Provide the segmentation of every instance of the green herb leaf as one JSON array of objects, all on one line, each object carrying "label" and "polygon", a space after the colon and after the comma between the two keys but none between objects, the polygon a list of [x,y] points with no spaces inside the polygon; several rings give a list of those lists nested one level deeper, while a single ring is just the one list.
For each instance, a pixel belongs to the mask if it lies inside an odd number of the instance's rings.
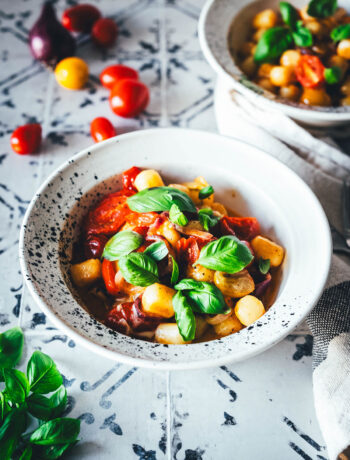
[{"label": "green herb leaf", "polygon": [[192,308],[190,304],[184,295],[179,291],[175,295],[172,300],[175,313],[175,318],[180,334],[184,341],[190,341],[194,339],[195,335],[196,326],[195,317],[193,313]]},{"label": "green herb leaf", "polygon": [[23,402],[26,398],[29,392],[29,383],[24,373],[18,370],[14,369],[4,369],[3,372],[4,377],[6,386],[6,394],[8,395],[8,399],[13,403],[17,403],[19,404]]},{"label": "green herb leaf", "polygon": [[6,396],[5,396],[4,392],[0,392],[0,427],[6,415],[11,409],[7,402]]},{"label": "green herb leaf", "polygon": [[171,281],[170,281],[172,286],[173,285],[177,283],[179,276],[179,267],[177,262],[173,256],[171,255],[170,255],[172,262],[172,268]]},{"label": "green herb leaf", "polygon": [[337,8],[337,0],[311,0],[308,6],[307,13],[309,15],[313,17],[321,18],[325,18],[333,15],[335,12]]},{"label": "green herb leaf", "polygon": [[105,246],[102,256],[108,260],[113,261],[117,260],[121,257],[127,255],[141,246],[143,238],[139,233],[132,231],[125,230],[117,233],[111,238],[109,240]]},{"label": "green herb leaf", "polygon": [[32,445],[30,444],[28,444],[22,454],[19,460],[31,460],[32,458],[33,451],[32,449]]},{"label": "green herb leaf", "polygon": [[42,395],[38,394],[31,394],[27,400],[28,409],[30,413],[38,419],[47,421],[51,419],[56,418],[62,413],[66,406],[67,402],[67,393],[65,387],[62,385],[57,391],[48,398]]},{"label": "green herb leaf", "polygon": [[207,198],[213,194],[214,192],[214,188],[210,185],[208,185],[200,190],[198,195],[199,199],[203,199]]},{"label": "green herb leaf", "polygon": [[298,46],[303,47],[307,47],[312,46],[313,43],[313,39],[312,34],[310,30],[303,26],[303,22],[299,20],[296,24],[296,28],[295,29],[292,33],[294,41],[297,47]]},{"label": "green herb leaf", "polygon": [[168,249],[164,241],[159,241],[154,243],[147,247],[143,253],[149,256],[154,260],[157,262],[165,258],[168,254]]},{"label": "green herb leaf", "polygon": [[8,330],[1,334],[0,335],[0,368],[11,368],[16,366],[20,359],[22,354],[23,346],[24,339],[22,330],[18,326]]},{"label": "green herb leaf", "polygon": [[201,286],[200,282],[190,278],[187,278],[183,279],[173,287],[176,288],[174,289],[183,291],[184,290],[191,290],[196,289]]},{"label": "green herb leaf", "polygon": [[188,224],[188,220],[187,218],[182,212],[179,207],[175,204],[173,204],[170,209],[169,216],[170,221],[178,225],[183,226],[187,225]]},{"label": "green herb leaf", "polygon": [[36,446],[40,448],[39,449],[40,460],[55,460],[59,458],[69,449],[75,445],[78,441],[75,441],[71,443],[61,444],[50,446]]},{"label": "green herb leaf", "polygon": [[57,418],[47,422],[38,427],[32,434],[30,438],[30,443],[38,445],[56,445],[70,443],[74,442],[77,438],[80,431],[80,420],[76,419],[68,418]]},{"label": "green herb leaf", "polygon": [[190,197],[185,193],[175,188],[169,187],[155,187],[147,189],[141,191],[132,196],[127,198],[127,202],[130,209],[136,212],[142,213],[145,212],[154,212],[169,211],[172,205],[175,204],[179,207],[182,212],[185,211],[196,213],[196,208]]},{"label": "green herb leaf", "polygon": [[280,10],[283,21],[289,26],[293,29],[295,27],[299,17],[298,11],[297,11],[295,7],[288,2],[280,2],[279,7],[280,5]]},{"label": "green herb leaf", "polygon": [[199,264],[209,269],[221,271],[232,274],[240,271],[248,265],[253,259],[253,255],[246,245],[240,241],[236,236],[224,236],[209,243],[202,248],[199,258],[194,265]]},{"label": "green herb leaf", "polygon": [[53,360],[47,355],[39,351],[35,351],[32,355],[27,366],[27,375],[29,382],[31,391],[34,393],[38,393],[45,394],[54,391],[63,384],[63,380],[61,374],[59,373]]},{"label": "green herb leaf", "polygon": [[270,269],[270,259],[266,259],[260,258],[258,263],[259,265],[259,269],[262,274],[267,274]]},{"label": "green herb leaf", "polygon": [[213,284],[205,282],[201,282],[191,279],[184,279],[174,286],[176,290],[186,291],[186,297],[191,301],[193,307],[199,312],[209,314],[218,314],[227,312],[227,307],[223,295],[219,289]]},{"label": "green herb leaf", "polygon": [[142,253],[132,253],[124,257],[119,260],[119,268],[123,276],[127,282],[136,286],[143,286],[145,287],[154,283],[158,281],[158,268],[156,262],[150,257],[146,254]]},{"label": "green herb leaf", "polygon": [[290,30],[284,27],[274,27],[266,30],[258,42],[256,50],[254,56],[254,60],[259,63],[272,61],[280,57],[282,53],[291,47],[293,43],[293,39],[292,34]]},{"label": "green herb leaf", "polygon": [[350,24],[342,24],[336,27],[332,30],[330,35],[333,41],[337,42],[344,39],[350,38]]},{"label": "green herb leaf", "polygon": [[20,439],[21,434],[26,430],[27,424],[27,417],[25,409],[23,407],[19,408],[13,408],[6,416],[4,421],[0,427],[0,460],[10,460],[14,451],[15,450]]},{"label": "green herb leaf", "polygon": [[337,66],[334,66],[330,68],[326,68],[324,72],[324,76],[327,83],[332,85],[333,84],[337,84],[340,82],[342,73],[341,68]]},{"label": "green herb leaf", "polygon": [[209,231],[211,227],[213,227],[219,222],[219,218],[214,215],[212,210],[209,208],[203,208],[198,211],[199,219],[200,222],[203,227],[206,231]]}]

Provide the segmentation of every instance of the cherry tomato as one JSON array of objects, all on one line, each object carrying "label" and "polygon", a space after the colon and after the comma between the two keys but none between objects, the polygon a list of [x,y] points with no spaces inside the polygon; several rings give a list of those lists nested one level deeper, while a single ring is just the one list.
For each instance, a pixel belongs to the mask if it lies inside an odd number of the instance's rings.
[{"label": "cherry tomato", "polygon": [[108,240],[108,237],[102,234],[98,235],[89,235],[86,240],[84,244],[84,252],[87,259],[93,258],[97,258],[97,259],[101,258],[104,248]]},{"label": "cherry tomato", "polygon": [[130,67],[119,64],[117,65],[113,65],[105,68],[100,75],[100,80],[102,85],[108,89],[112,89],[115,84],[119,81],[126,78],[138,79],[138,72]]},{"label": "cherry tomato", "polygon": [[107,118],[101,117],[97,117],[91,122],[90,127],[90,131],[91,135],[95,142],[100,142],[109,138],[113,137],[117,134],[116,133],[115,129],[111,123]]},{"label": "cherry tomato", "polygon": [[102,263],[102,276],[107,290],[109,294],[113,295],[117,295],[119,292],[119,290],[115,283],[115,278],[116,272],[115,267],[113,262],[106,259],[104,259]]},{"label": "cherry tomato", "polygon": [[321,85],[325,80],[324,74],[325,68],[321,61],[317,56],[308,55],[301,56],[295,69],[296,77],[303,87],[310,88],[315,88]]},{"label": "cherry tomato", "polygon": [[183,263],[187,263],[194,264],[199,257],[200,253],[200,249],[197,242],[195,238],[191,236],[191,237],[187,239],[181,237],[176,244],[176,250],[179,260]]},{"label": "cherry tomato", "polygon": [[253,217],[234,217],[224,216],[220,221],[220,227],[223,234],[228,235],[237,235],[238,239],[250,241],[256,236],[260,234],[260,227],[259,223],[257,219]]},{"label": "cherry tomato", "polygon": [[137,176],[141,171],[141,169],[135,166],[127,170],[122,173],[122,181],[124,189],[133,190],[137,191],[134,187],[134,182]]},{"label": "cherry tomato", "polygon": [[99,18],[94,24],[91,32],[94,42],[98,45],[104,47],[108,47],[113,45],[117,37],[118,33],[118,28],[116,23],[112,19],[106,18]]},{"label": "cherry tomato", "polygon": [[113,112],[119,116],[127,118],[132,118],[138,116],[147,106],[149,102],[149,91],[146,85],[139,81],[134,79],[123,79],[114,85],[111,91],[109,101]]},{"label": "cherry tomato", "polygon": [[88,65],[81,58],[75,57],[70,57],[62,60],[58,63],[55,69],[55,76],[58,83],[63,87],[67,89],[74,90],[78,90],[84,87],[88,79],[89,71]]},{"label": "cherry tomato", "polygon": [[62,18],[62,25],[68,30],[76,32],[89,33],[94,23],[101,17],[101,13],[97,8],[92,5],[88,4],[80,4],[67,9],[64,12]]},{"label": "cherry tomato", "polygon": [[42,130],[40,124],[33,123],[21,126],[15,129],[12,134],[10,140],[13,151],[21,155],[35,153],[33,152],[37,151],[41,143],[42,137]]}]

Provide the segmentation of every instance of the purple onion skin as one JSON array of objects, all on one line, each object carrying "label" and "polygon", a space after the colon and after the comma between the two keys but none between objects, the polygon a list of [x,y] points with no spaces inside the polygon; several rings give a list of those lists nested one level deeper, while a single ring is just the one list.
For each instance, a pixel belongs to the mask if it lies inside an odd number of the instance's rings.
[{"label": "purple onion skin", "polygon": [[54,8],[50,2],[46,2],[43,6],[41,13],[37,21],[32,28],[29,35],[29,45],[34,58],[50,66],[54,66],[61,60],[67,57],[74,55],[76,46],[74,39],[67,29],[64,28],[58,20]]}]

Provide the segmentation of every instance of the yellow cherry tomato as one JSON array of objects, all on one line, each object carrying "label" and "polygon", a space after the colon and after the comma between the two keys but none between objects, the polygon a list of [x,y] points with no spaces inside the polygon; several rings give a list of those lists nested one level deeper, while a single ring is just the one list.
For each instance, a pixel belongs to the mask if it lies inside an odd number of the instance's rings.
[{"label": "yellow cherry tomato", "polygon": [[63,87],[67,89],[74,90],[78,90],[84,87],[88,79],[89,71],[88,65],[81,58],[75,57],[70,57],[64,59],[58,63],[55,69],[55,76],[58,83]]}]

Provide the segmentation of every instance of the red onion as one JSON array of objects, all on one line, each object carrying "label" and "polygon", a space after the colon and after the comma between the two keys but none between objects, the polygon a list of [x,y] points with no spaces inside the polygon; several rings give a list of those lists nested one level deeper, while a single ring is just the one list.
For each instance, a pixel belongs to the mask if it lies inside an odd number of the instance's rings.
[{"label": "red onion", "polygon": [[67,57],[74,55],[75,49],[75,40],[71,35],[61,24],[57,19],[55,12],[51,3],[47,1],[43,6],[40,16],[32,28],[29,35],[29,45],[34,58],[47,64],[53,66],[59,61]]}]

